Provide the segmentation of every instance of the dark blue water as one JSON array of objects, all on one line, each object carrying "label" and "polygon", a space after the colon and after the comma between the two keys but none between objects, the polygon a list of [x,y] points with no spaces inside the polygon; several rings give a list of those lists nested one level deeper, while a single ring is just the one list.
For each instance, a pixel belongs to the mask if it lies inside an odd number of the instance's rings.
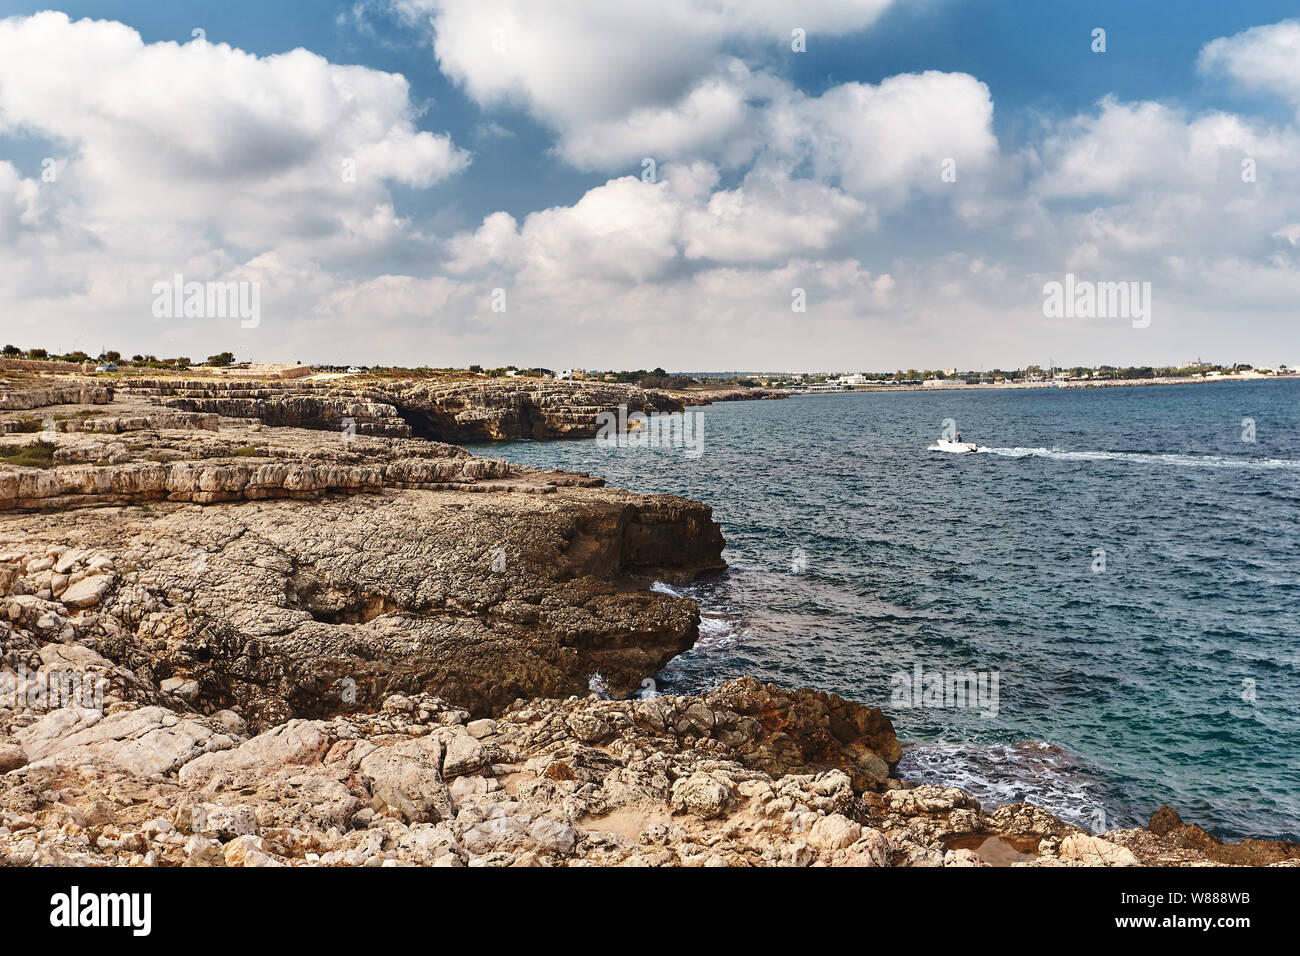
[{"label": "dark blue water", "polygon": [[[533,465],[587,471],[627,489],[680,494],[710,503],[727,539],[728,573],[691,590],[704,610],[703,639],[660,674],[660,690],[688,693],[746,673],[787,686],[812,686],[885,708],[908,745],[902,772],[911,780],[966,786],[991,805],[1026,798],[1095,830],[1142,823],[1163,802],[1221,835],[1300,838],[1300,381],[1272,381],[1159,387],[827,395],[706,407],[703,455],[693,459],[677,449],[599,448],[594,441],[479,445],[474,451]],[[998,677],[996,708],[896,692],[920,664],[923,675],[975,672]],[[948,418],[988,451],[958,456],[927,450]],[[1255,422],[1255,442],[1242,441],[1245,417]]]}]

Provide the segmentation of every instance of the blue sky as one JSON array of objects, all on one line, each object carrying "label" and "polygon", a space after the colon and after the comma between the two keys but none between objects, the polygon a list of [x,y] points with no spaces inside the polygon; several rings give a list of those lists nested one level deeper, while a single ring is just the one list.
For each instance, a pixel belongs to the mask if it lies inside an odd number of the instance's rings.
[{"label": "blue sky", "polygon": [[[486,363],[694,368],[865,368],[1017,365],[1054,355],[1068,362],[1169,362],[1199,355],[1267,364],[1300,360],[1296,331],[1300,69],[1286,66],[1294,44],[1294,3],[1121,3],[1060,4],[1011,0],[811,0],[801,3],[675,0],[619,23],[614,5],[557,0],[544,17],[522,0],[370,0],[364,3],[235,3],[65,3],[66,21],[35,18],[43,6],[0,2],[0,59],[0,171],[0,258],[24,279],[4,292],[6,339],[107,339],[121,349],[201,355],[220,346],[254,358],[445,364]],[[258,281],[267,320],[250,329],[200,319],[159,324],[142,289],[177,272],[201,281]],[[1099,281],[1151,281],[1155,320],[1146,328],[1103,315],[1067,325],[1042,315],[1042,284],[1070,272]],[[321,171],[354,153],[379,157],[358,189],[344,190]],[[789,29],[807,23],[807,53],[791,52]],[[958,176],[940,188],[937,169],[950,156]],[[1093,28],[1106,29],[1106,53],[1090,51]],[[807,312],[789,309],[793,288],[807,291]],[[42,182],[42,161],[53,159],[61,182]],[[504,313],[487,305],[498,288],[510,297]],[[1250,184],[1237,175],[1245,159],[1259,166]],[[658,163],[653,182],[642,178],[645,155]],[[498,27],[504,56],[485,48]],[[189,38],[195,26],[207,31],[203,50]]]}]

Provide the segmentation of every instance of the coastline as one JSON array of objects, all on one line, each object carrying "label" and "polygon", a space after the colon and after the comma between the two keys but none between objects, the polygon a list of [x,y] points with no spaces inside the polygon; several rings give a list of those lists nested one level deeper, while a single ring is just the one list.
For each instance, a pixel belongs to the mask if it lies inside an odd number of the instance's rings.
[{"label": "coastline", "polygon": [[[293,392],[265,397],[255,419],[175,406],[167,393],[29,390],[11,404],[62,416],[48,432],[9,431],[5,447],[53,445],[50,468],[0,466],[0,574],[4,665],[15,706],[0,707],[0,859],[6,862],[189,865],[359,865],[442,864],[1030,866],[1260,864],[1300,859],[1300,847],[1263,841],[1224,844],[1162,807],[1148,828],[1094,835],[1024,803],[986,810],[959,788],[912,785],[896,775],[901,752],[891,722],[880,709],[814,690],[786,690],[745,678],[696,696],[626,699],[700,635],[697,602],[650,589],[653,580],[684,583],[723,569],[721,533],[707,505],[670,496],[623,493],[582,475],[534,470],[410,436],[338,434],[283,423],[301,410]],[[98,708],[51,697],[70,682],[105,688]],[[94,795],[107,787],[122,798],[106,807]],[[552,407],[557,422],[586,412]]]},{"label": "coastline", "polygon": [[813,392],[792,390],[785,393],[792,397],[798,397],[810,395],[835,395],[868,393],[1001,390],[1033,390],[1058,388],[1083,389],[1229,383],[1281,381],[1298,379],[1300,375],[1265,375],[1245,376],[1238,375],[1207,378],[1170,377],[1144,379],[1023,383],[982,383],[974,384],[942,383],[930,385],[892,385],[846,386],[840,389]]}]

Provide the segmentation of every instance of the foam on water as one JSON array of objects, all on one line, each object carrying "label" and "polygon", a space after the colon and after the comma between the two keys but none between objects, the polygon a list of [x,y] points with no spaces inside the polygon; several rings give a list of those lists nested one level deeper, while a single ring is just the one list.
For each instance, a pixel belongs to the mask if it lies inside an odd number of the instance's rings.
[{"label": "foam on water", "polygon": [[722,647],[735,636],[738,623],[735,616],[716,606],[700,588],[674,586],[661,581],[655,581],[651,587],[653,591],[675,597],[689,597],[697,600],[701,607],[701,617],[696,648],[711,647]]},{"label": "foam on water", "polygon": [[1235,468],[1254,470],[1300,470],[1300,460],[1217,455],[1193,455],[1177,453],[1149,453],[1091,450],[1071,451],[1058,448],[1032,447],[1002,448],[979,446],[974,453],[1014,458],[1034,457],[1070,461],[1119,461],[1143,464],[1156,464],[1180,467]]},{"label": "foam on water", "polygon": [[1042,807],[1063,820],[1096,832],[1143,822],[1118,815],[1107,808],[1106,785],[1077,758],[1061,748],[1041,741],[1027,741],[1014,744],[979,745],[968,743],[932,742],[907,744],[897,772],[911,783],[959,787],[979,800],[986,811],[1007,803],[1026,802]]}]

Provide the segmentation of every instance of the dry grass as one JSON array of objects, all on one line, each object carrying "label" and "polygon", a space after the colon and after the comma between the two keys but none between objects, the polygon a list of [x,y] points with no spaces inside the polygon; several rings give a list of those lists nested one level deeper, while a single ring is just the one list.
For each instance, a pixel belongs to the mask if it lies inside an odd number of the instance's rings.
[{"label": "dry grass", "polygon": [[19,446],[0,446],[0,463],[15,467],[40,468],[44,469],[52,467],[54,463],[53,455],[56,448],[55,443],[39,440],[35,442]]}]

